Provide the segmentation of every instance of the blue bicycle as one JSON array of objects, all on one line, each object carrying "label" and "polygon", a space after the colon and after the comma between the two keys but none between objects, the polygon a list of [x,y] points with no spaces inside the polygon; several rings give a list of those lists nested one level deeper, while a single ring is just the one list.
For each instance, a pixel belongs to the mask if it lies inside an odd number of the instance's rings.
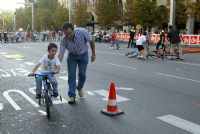
[{"label": "blue bicycle", "polygon": [[[42,92],[41,93],[41,97],[37,98],[38,100],[39,105],[41,105],[41,100],[43,103],[44,105],[45,103],[46,109],[47,117],[50,118],[50,107],[53,103],[53,89],[51,84],[49,80],[48,81],[48,76],[52,76],[56,74],[53,72],[47,72],[45,73],[36,73],[32,75],[27,75],[29,76],[33,76],[37,79],[38,76],[43,76],[42,84],[43,84]],[[60,95],[60,99],[62,102],[62,98]]]}]

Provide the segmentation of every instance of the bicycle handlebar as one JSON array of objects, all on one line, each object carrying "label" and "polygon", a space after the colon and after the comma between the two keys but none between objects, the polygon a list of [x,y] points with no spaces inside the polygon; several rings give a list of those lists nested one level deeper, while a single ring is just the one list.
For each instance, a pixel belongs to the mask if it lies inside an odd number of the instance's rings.
[{"label": "bicycle handlebar", "polygon": [[44,76],[55,75],[55,73],[53,72],[39,72],[41,73],[28,74],[29,77],[38,76]]}]

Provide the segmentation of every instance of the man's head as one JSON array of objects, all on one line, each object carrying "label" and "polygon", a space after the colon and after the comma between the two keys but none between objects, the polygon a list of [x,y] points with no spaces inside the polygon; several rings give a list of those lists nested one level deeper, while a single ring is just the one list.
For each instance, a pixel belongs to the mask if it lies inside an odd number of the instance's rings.
[{"label": "man's head", "polygon": [[48,46],[48,52],[50,57],[54,57],[56,53],[58,48],[56,44],[54,43],[50,43]]},{"label": "man's head", "polygon": [[171,26],[170,24],[169,29],[172,30],[173,28],[172,24]]},{"label": "man's head", "polygon": [[74,28],[72,24],[68,22],[65,22],[62,27],[63,30],[66,38],[69,39],[73,39],[74,35]]},{"label": "man's head", "polygon": [[145,32],[144,30],[143,35],[146,36],[147,34],[146,30]]}]

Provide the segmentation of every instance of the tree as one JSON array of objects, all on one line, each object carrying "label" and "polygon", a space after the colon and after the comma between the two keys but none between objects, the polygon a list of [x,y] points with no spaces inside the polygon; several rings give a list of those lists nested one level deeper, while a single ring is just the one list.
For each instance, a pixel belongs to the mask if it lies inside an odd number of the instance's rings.
[{"label": "tree", "polygon": [[[176,0],[176,9],[175,22],[176,27],[177,26],[181,26],[182,27],[185,28],[185,22],[186,23],[188,17],[186,13],[186,7],[182,0]],[[184,25],[184,26],[183,26],[180,25]]]},{"label": "tree", "polygon": [[87,22],[88,24],[89,17],[89,13],[87,11],[87,6],[84,0],[79,0],[75,2],[75,5],[73,14],[73,18],[72,18],[75,25],[79,27],[84,26],[86,26]]},{"label": "tree", "polygon": [[132,24],[136,25],[138,24],[142,24],[142,26],[146,28],[148,27],[150,28],[159,24],[159,22],[160,14],[157,13],[158,11],[157,3],[156,0],[127,0],[125,4],[125,19],[128,25]]},{"label": "tree", "polygon": [[115,22],[116,21],[122,20],[123,17],[122,8],[118,3],[118,0],[97,0],[96,9],[97,20],[99,24],[102,28],[106,28],[107,29],[111,27],[117,26]]}]

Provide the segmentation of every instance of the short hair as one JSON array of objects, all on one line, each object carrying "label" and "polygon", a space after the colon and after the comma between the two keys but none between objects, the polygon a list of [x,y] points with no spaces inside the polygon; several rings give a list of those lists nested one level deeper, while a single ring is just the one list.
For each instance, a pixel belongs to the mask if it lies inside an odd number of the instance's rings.
[{"label": "short hair", "polygon": [[143,32],[143,35],[147,35],[147,32]]},{"label": "short hair", "polygon": [[74,28],[72,24],[68,22],[64,22],[62,26],[63,31],[65,29],[71,28],[69,29],[74,30]]},{"label": "short hair", "polygon": [[50,43],[48,46],[48,51],[49,51],[53,48],[58,48],[56,44],[54,43]]},{"label": "short hair", "polygon": [[169,29],[173,29],[173,26],[171,25],[170,24]]}]

